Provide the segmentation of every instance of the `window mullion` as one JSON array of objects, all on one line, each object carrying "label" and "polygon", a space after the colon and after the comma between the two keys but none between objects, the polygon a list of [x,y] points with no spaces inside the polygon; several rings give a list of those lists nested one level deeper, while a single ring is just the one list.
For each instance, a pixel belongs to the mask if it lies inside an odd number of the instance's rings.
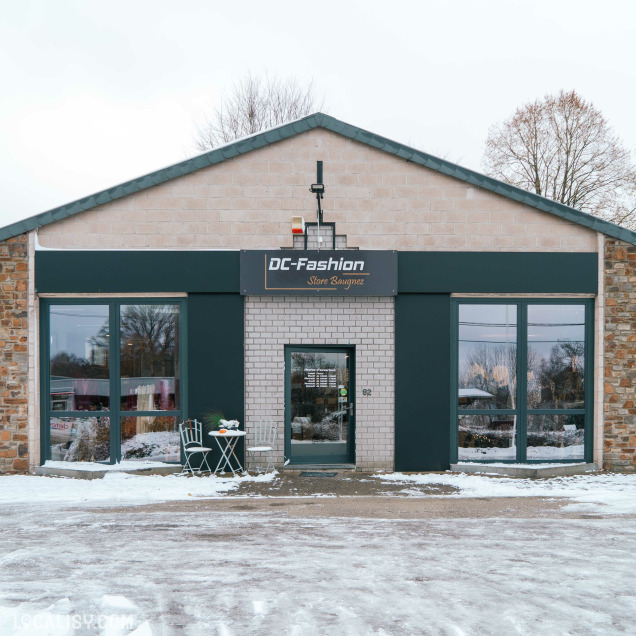
[{"label": "window mullion", "polygon": [[595,327],[594,320],[594,306],[593,301],[588,300],[584,305],[584,319],[585,325],[584,330],[586,342],[584,352],[584,406],[585,410],[584,429],[584,460],[589,463],[593,461],[594,428],[593,424],[594,420],[594,331]]},{"label": "window mullion", "polygon": [[518,315],[517,318],[518,329],[517,338],[517,405],[518,409],[517,436],[517,461],[522,462],[527,462],[527,375],[528,371],[527,364],[527,302],[520,302],[517,306]]},{"label": "window mullion", "polygon": [[41,457],[46,461],[51,459],[51,437],[50,432],[51,404],[50,383],[51,379],[50,366],[50,303],[42,299],[40,309],[40,327],[41,331],[40,348],[41,385],[40,392],[41,407],[40,412],[43,420],[40,424],[42,442],[41,447]]},{"label": "window mullion", "polygon": [[119,321],[119,303],[114,301],[109,303],[110,313],[110,399],[111,425],[111,463],[121,462],[120,423],[119,411],[120,409],[120,344],[119,340],[120,336]]},{"label": "window mullion", "polygon": [[[459,412],[458,404],[459,368],[459,347],[458,343],[459,325],[459,302],[455,300],[451,300],[451,359],[450,370],[451,368],[450,412],[452,420],[450,440],[450,463],[457,463],[458,459],[458,434]],[[286,436],[285,447],[285,455],[289,454],[289,442]],[[286,359],[285,368],[288,369],[289,363]],[[290,380],[286,376],[285,380],[286,384]]]}]

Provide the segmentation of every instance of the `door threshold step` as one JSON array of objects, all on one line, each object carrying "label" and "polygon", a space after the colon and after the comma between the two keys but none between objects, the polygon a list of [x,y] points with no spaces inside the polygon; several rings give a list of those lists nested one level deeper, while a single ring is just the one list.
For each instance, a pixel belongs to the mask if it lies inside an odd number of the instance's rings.
[{"label": "door threshold step", "polygon": [[330,472],[334,471],[352,471],[356,470],[356,464],[289,464],[283,468],[286,471],[314,471],[312,472],[326,471]]},{"label": "door threshold step", "polygon": [[35,467],[34,473],[39,476],[60,477],[91,480],[103,478],[109,472],[121,472],[136,475],[168,475],[182,472],[182,466],[178,464],[172,464],[156,462],[134,462],[126,461],[119,464],[109,465],[91,462],[63,462],[54,462],[48,461],[44,465]]},{"label": "door threshold step", "polygon": [[530,478],[546,478],[579,475],[597,472],[599,467],[595,463],[543,464],[509,464],[481,462],[459,462],[450,466],[450,472],[455,472],[477,474],[494,474],[511,477]]}]

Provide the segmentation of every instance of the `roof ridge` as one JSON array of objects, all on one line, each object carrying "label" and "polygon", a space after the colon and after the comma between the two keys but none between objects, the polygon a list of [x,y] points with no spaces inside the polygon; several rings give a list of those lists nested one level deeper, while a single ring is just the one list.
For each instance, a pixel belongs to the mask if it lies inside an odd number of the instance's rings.
[{"label": "roof ridge", "polygon": [[632,244],[636,245],[636,232],[542,196],[505,183],[446,160],[355,126],[318,111],[292,121],[243,137],[190,158],[41,213],[0,228],[0,241],[74,215],[94,207],[120,198],[238,156],[307,131],[320,127],[354,140],[486,190]]}]

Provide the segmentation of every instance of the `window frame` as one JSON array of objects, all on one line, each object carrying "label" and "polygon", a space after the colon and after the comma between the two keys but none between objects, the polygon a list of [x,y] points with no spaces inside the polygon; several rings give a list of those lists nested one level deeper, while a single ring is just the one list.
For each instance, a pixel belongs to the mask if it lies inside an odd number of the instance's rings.
[{"label": "window frame", "polygon": [[[460,415],[517,415],[517,426],[516,459],[473,459],[460,461],[475,463],[543,463],[591,463],[593,459],[594,399],[594,298],[565,298],[553,297],[529,298],[507,297],[464,298],[458,297],[451,299],[451,439],[450,457],[452,463],[458,463],[458,432]],[[459,367],[459,306],[468,304],[479,305],[517,305],[517,364],[516,409],[460,409],[458,405]],[[584,409],[528,409],[527,395],[528,305],[584,305],[585,319],[584,375],[585,383]],[[584,415],[584,448],[583,459],[527,459],[527,427],[529,415]]]},{"label": "window frame", "polygon": [[[58,305],[89,305],[109,306],[109,410],[96,412],[110,418],[110,456],[108,462],[95,462],[111,465],[121,461],[121,418],[126,417],[159,416],[175,417],[179,422],[187,419],[188,390],[187,373],[187,299],[170,297],[84,297],[80,298],[66,297],[49,297],[40,299],[40,440],[41,465],[50,458],[50,419],[52,415],[56,417],[86,417],[86,411],[52,411],[50,397],[50,307]],[[174,410],[128,411],[121,409],[120,328],[121,305],[145,305],[179,305],[179,327],[180,407]],[[166,462],[174,465],[180,462]]]}]

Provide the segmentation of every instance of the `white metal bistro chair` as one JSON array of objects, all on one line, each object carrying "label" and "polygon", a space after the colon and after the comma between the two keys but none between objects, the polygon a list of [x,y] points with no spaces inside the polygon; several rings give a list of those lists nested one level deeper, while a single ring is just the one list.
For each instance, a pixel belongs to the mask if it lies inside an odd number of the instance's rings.
[{"label": "white metal bistro chair", "polygon": [[247,460],[247,470],[253,469],[261,473],[262,465],[256,464],[258,457],[267,462],[263,471],[266,473],[274,469],[274,448],[277,432],[277,424],[271,419],[266,419],[257,421],[254,431],[254,445],[246,448]]},{"label": "white metal bistro chair", "polygon": [[[189,471],[192,475],[202,473],[205,465],[207,471],[212,472],[207,460],[208,453],[213,449],[202,445],[202,440],[203,430],[202,425],[198,420],[189,420],[179,423],[179,431],[183,447],[185,457],[185,461],[182,472],[183,474]],[[197,469],[193,468],[191,462],[191,458],[195,455],[201,455],[201,463]]]}]

